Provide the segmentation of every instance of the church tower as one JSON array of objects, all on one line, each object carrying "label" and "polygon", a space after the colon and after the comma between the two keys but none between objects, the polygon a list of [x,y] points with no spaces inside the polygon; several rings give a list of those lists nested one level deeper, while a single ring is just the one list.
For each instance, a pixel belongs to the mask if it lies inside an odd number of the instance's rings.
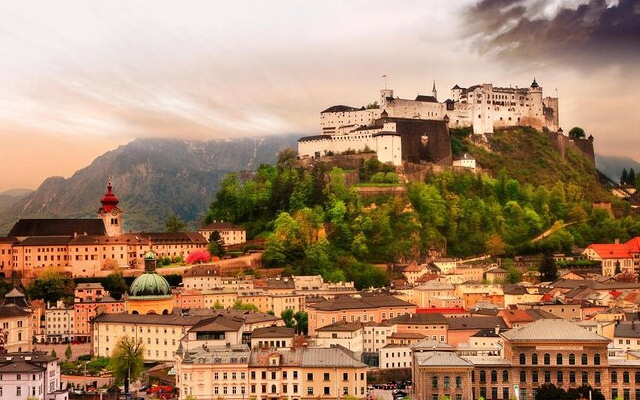
[{"label": "church tower", "polygon": [[437,100],[437,92],[435,83],[435,79],[433,82],[432,92],[432,96]]},{"label": "church tower", "polygon": [[117,207],[119,201],[112,189],[111,181],[109,179],[106,193],[102,196],[101,201],[102,206],[98,209],[98,216],[102,219],[108,236],[117,236],[122,234],[122,210]]}]

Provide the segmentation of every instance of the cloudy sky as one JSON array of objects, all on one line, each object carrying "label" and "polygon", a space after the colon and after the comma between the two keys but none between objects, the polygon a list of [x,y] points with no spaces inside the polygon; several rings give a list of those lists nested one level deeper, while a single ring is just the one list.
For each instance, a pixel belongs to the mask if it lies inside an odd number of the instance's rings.
[{"label": "cloudy sky", "polygon": [[396,95],[407,97],[429,92],[434,78],[442,101],[455,83],[465,86],[481,83],[528,86],[535,77],[548,95],[559,94],[561,126],[566,129],[578,125],[595,136],[598,153],[630,156],[640,161],[640,115],[635,104],[640,85],[640,2],[632,0],[599,0],[361,1],[250,1],[58,1],[4,2],[0,6],[0,171],[0,191],[16,187],[36,188],[48,175],[68,176],[108,150],[139,137],[228,138],[286,133],[317,134],[320,110],[334,104],[363,105],[376,99],[385,73]]}]

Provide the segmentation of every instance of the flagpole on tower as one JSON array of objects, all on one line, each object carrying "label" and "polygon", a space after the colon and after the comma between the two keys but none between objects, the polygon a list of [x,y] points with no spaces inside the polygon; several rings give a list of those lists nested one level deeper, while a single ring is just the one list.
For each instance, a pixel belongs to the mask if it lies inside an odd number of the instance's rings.
[{"label": "flagpole on tower", "polygon": [[384,81],[384,88],[386,91],[387,87],[387,76],[386,74],[382,76],[382,77]]}]

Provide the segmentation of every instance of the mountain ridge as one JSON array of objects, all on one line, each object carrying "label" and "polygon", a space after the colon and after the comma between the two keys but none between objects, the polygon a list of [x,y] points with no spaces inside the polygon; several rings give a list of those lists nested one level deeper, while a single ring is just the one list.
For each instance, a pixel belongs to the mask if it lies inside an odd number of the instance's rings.
[{"label": "mountain ridge", "polygon": [[221,181],[227,173],[254,169],[262,163],[273,163],[279,151],[295,144],[298,135],[274,135],[269,137],[213,140],[138,139],[108,151],[94,159],[88,166],[80,169],[68,178],[53,176],[46,179],[36,190],[0,211],[0,232],[7,233],[18,218],[71,218],[94,217],[107,182],[110,178],[124,212],[124,227],[126,231],[144,231],[163,230],[165,218],[174,215],[195,225],[213,199]]}]

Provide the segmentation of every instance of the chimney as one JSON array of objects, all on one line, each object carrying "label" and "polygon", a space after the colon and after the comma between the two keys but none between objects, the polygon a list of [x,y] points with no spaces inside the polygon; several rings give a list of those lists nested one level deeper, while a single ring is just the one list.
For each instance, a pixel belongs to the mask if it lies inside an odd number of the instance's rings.
[{"label": "chimney", "polygon": [[495,330],[495,334],[498,335],[500,331],[500,326],[498,325],[496,325]]}]

